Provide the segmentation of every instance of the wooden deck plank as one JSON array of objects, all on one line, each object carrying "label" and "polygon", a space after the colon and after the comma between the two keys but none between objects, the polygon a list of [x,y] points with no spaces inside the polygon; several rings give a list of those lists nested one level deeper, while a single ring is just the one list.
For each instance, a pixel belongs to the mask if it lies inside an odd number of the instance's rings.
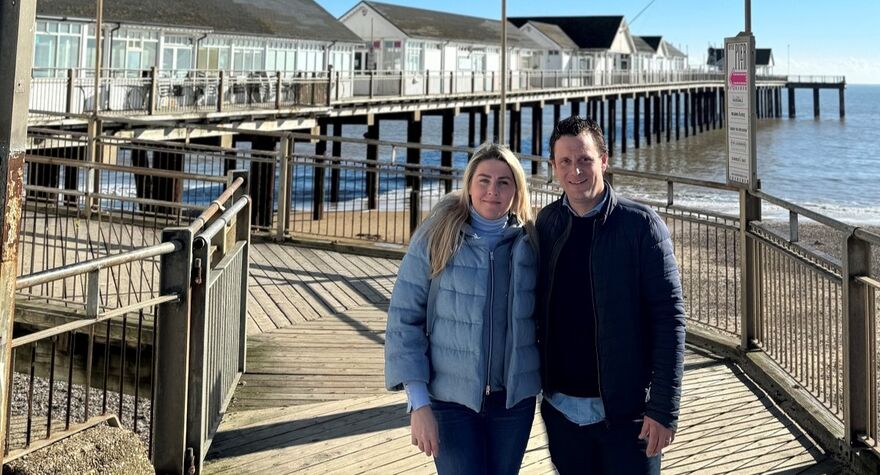
[{"label": "wooden deck plank", "polygon": [[[434,473],[433,462],[411,446],[404,395],[383,390],[383,346],[387,304],[399,262],[339,254],[324,250],[286,251],[300,267],[310,267],[313,284],[318,280],[353,279],[348,283],[332,282],[321,291],[346,293],[338,302],[365,304],[264,334],[249,336],[249,371],[237,393],[230,414],[224,419],[205,467],[205,473],[272,473],[339,474]],[[680,428],[674,445],[664,454],[663,473],[686,473],[703,472],[734,473],[784,469],[806,470],[819,465],[835,471],[837,467],[734,364],[690,349],[686,353]],[[536,474],[555,473],[546,448],[547,441],[543,423],[537,413],[522,466],[522,473]]]}]

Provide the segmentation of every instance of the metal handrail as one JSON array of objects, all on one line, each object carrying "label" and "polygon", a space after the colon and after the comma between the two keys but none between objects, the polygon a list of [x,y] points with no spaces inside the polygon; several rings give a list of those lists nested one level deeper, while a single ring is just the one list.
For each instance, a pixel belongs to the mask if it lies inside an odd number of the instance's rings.
[{"label": "metal handrail", "polygon": [[[245,181],[243,177],[239,177],[234,180],[227,189],[211,202],[209,206],[197,217],[193,221],[188,228],[194,233],[200,229],[219,211],[225,209],[223,204],[233,197],[236,191],[243,185]],[[227,216],[225,212],[221,217]]]},{"label": "metal handrail", "polygon": [[[235,218],[239,211],[251,202],[251,197],[244,195],[230,207],[208,227],[194,238],[193,245],[195,249],[199,249],[205,245],[230,222]],[[238,186],[234,188],[229,187],[233,194]],[[195,230],[199,228],[191,226],[190,229]],[[222,200],[219,197],[215,202]],[[243,180],[240,178],[235,181]],[[215,208],[214,212],[218,211]]]},{"label": "metal handrail", "polygon": [[830,227],[838,231],[844,232],[849,234],[855,231],[856,227],[835,219],[818,213],[801,206],[759,190],[750,193],[759,198],[770,203],[788,210]]},{"label": "metal handrail", "polygon": [[167,242],[131,251],[104,257],[89,261],[69,265],[20,277],[16,281],[16,289],[19,290],[100,270],[109,267],[146,259],[176,252],[183,248],[179,242]]}]

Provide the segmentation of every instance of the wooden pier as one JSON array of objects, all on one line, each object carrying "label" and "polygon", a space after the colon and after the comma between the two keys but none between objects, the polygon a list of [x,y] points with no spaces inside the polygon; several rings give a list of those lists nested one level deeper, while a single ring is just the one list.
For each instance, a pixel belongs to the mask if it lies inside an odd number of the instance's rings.
[{"label": "wooden pier", "polygon": [[[398,259],[370,257],[275,243],[259,243],[254,246],[249,289],[250,319],[247,368],[205,462],[204,473],[341,473],[433,473],[433,462],[411,446],[404,395],[383,390],[383,346],[387,304],[399,263]],[[686,357],[680,428],[674,445],[664,454],[663,473],[838,473],[841,469],[732,362],[689,347]],[[553,473],[541,418],[537,415],[521,473]]]}]

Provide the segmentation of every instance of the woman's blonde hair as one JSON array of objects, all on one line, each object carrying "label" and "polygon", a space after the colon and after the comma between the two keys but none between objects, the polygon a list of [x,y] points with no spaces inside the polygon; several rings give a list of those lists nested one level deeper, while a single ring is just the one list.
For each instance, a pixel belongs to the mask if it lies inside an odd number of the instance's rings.
[{"label": "woman's blonde hair", "polygon": [[483,143],[475,152],[464,171],[462,189],[447,195],[440,200],[431,211],[431,215],[425,223],[425,236],[428,242],[432,278],[436,277],[445,267],[462,242],[461,229],[469,217],[470,197],[468,191],[478,165],[485,160],[498,160],[507,164],[511,170],[516,188],[510,210],[524,227],[534,244],[534,228],[528,187],[524,171],[518,160],[507,146],[489,143]]}]

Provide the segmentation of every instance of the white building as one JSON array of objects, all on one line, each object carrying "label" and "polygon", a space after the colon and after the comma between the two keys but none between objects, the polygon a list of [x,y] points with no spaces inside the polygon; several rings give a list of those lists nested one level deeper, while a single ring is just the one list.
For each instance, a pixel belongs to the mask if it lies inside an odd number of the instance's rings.
[{"label": "white building", "polygon": [[[775,64],[775,60],[771,48],[756,48],[755,53],[756,74],[761,75],[772,75]],[[725,53],[723,48],[718,48],[708,47],[707,60],[706,64],[708,69],[714,71],[724,71],[724,61]]]},{"label": "white building", "polygon": [[684,71],[687,67],[687,56],[671,44],[666,41],[660,36],[633,36],[633,40],[637,51],[633,63],[633,70],[640,73],[665,72]]},{"label": "white building", "polygon": [[[340,21],[363,40],[368,48],[368,53],[358,65],[364,70],[419,72],[429,71],[460,72],[491,72],[500,70],[501,21],[369,1],[361,1],[340,17]],[[508,27],[509,70],[535,69],[534,58],[538,56],[541,47],[513,27]]]},{"label": "white building", "polygon": [[[330,64],[338,71],[352,71],[354,52],[361,46],[361,40],[313,0],[157,0],[112,0],[104,3],[103,66],[119,75],[141,76],[155,66],[163,76],[189,75],[192,70],[211,71],[221,70],[241,72],[263,71],[288,73],[304,71],[325,71]],[[65,76],[69,69],[83,69],[81,75],[89,75],[95,67],[95,3],[87,1],[55,0],[40,0],[37,5],[37,15],[34,60],[34,76]]]},{"label": "white building", "polygon": [[569,17],[516,17],[508,19],[520,28],[530,22],[534,22],[555,25],[578,46],[578,60],[582,65],[581,69],[596,71],[598,83],[608,80],[613,75],[629,75],[632,69],[632,62],[636,49],[627,24],[623,16],[573,16]]},{"label": "white building", "polygon": [[541,60],[535,62],[539,69],[565,71],[586,71],[592,68],[592,55],[582,51],[576,43],[557,25],[535,21],[527,21],[519,28],[523,33],[541,46],[542,51]]}]

